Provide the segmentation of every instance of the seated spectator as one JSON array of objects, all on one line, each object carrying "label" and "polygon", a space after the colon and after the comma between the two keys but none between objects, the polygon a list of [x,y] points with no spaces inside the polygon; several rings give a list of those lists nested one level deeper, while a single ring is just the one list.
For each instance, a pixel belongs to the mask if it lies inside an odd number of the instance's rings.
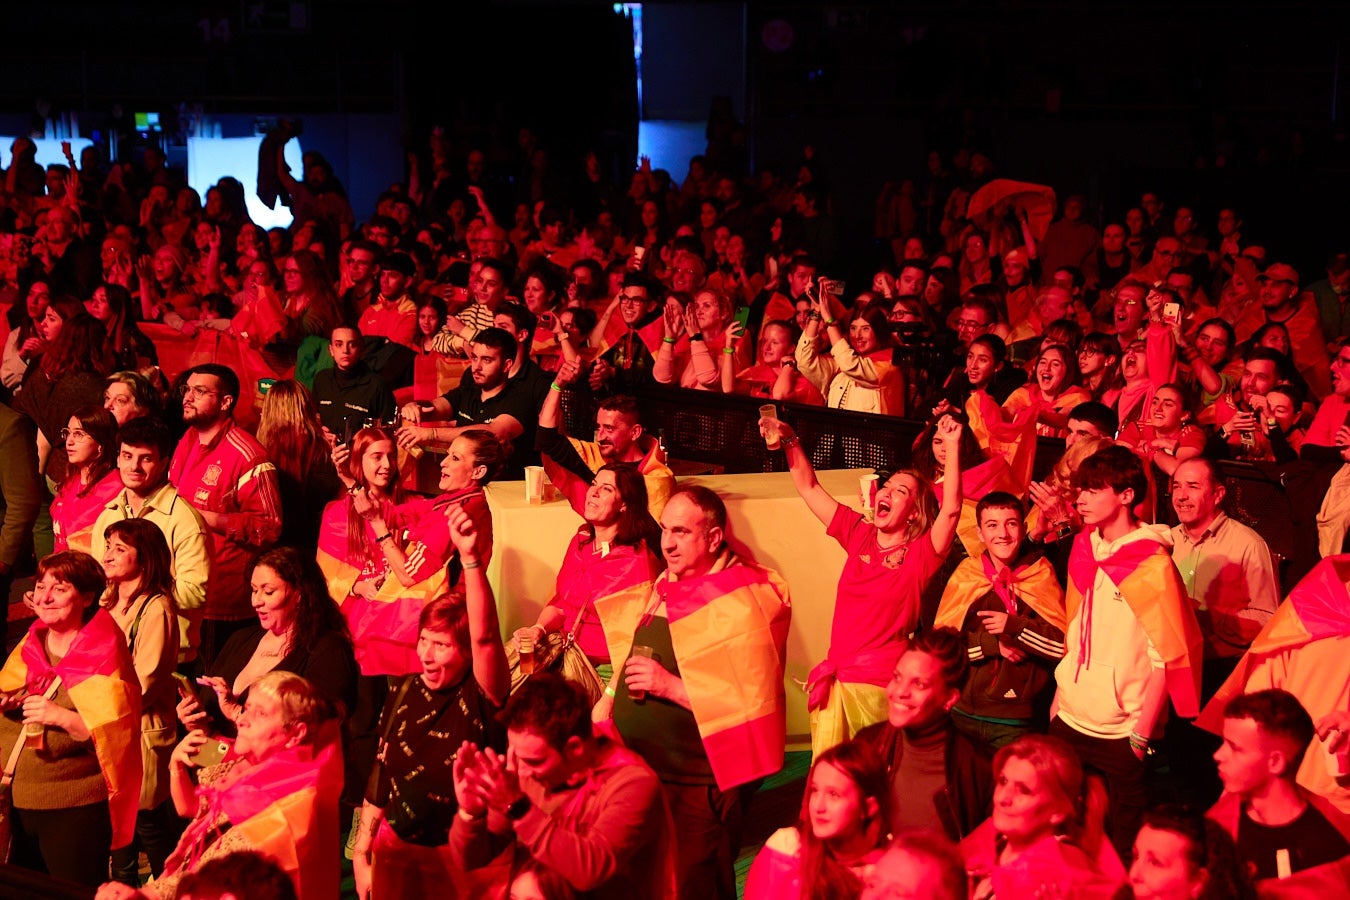
[{"label": "seated spectator", "polygon": [[278,493],[283,509],[305,512],[284,516],[278,544],[310,551],[317,546],[321,518],[308,513],[338,496],[342,488],[332,461],[330,446],[323,432],[322,419],[309,391],[298,381],[283,379],[274,383],[263,398],[256,438],[276,467]]},{"label": "seated spectator", "polygon": [[90,407],[71,417],[63,435],[61,450],[67,458],[67,474],[51,505],[51,513],[55,552],[71,549],[89,553],[94,523],[107,504],[123,487],[117,467],[116,422],[108,412],[100,407]]},{"label": "seated spectator", "polygon": [[[291,322],[287,317],[282,304],[290,299],[278,290],[278,276],[271,262],[263,259],[253,260],[243,277],[243,289],[232,298],[236,313],[229,319],[204,319],[201,325],[230,333],[258,348],[277,343],[291,336]],[[299,277],[298,263],[292,259],[285,264],[288,270],[287,279],[293,282]],[[304,308],[297,314],[302,316],[309,311],[309,301],[306,297]],[[302,335],[297,328],[293,343],[298,344]]]},{"label": "seated spectator", "polygon": [[1350,337],[1350,313],[1347,309],[1347,299],[1350,295],[1350,255],[1343,249],[1337,249],[1328,256],[1325,269],[1326,277],[1307,286],[1304,291],[1311,295],[1317,304],[1325,337],[1328,342],[1328,352],[1335,352],[1335,343],[1344,337]]},{"label": "seated spectator", "polygon": [[1257,440],[1261,427],[1257,410],[1267,407],[1266,393],[1276,384],[1290,377],[1287,360],[1276,351],[1265,348],[1255,348],[1246,352],[1243,373],[1236,390],[1219,398],[1209,409],[1201,411],[1200,422],[1214,424],[1217,444],[1214,455],[1221,455],[1226,451],[1229,456],[1239,459],[1258,458],[1270,452],[1268,441]]},{"label": "seated spectator", "polygon": [[1076,752],[1066,742],[1050,736],[1029,734],[1000,749],[994,759],[995,785],[991,817],[960,843],[973,882],[973,897],[1108,896],[1124,882],[1125,870],[1102,830],[1108,800],[1100,776],[1086,775]]},{"label": "seated spectator", "polygon": [[45,339],[43,326],[51,296],[49,284],[45,279],[37,278],[29,284],[22,303],[15,303],[8,317],[9,331],[4,344],[3,360],[0,364],[0,382],[11,391],[17,391],[31,364],[41,356]]},{"label": "seated spectator", "polygon": [[1231,837],[1213,820],[1182,806],[1165,805],[1146,812],[1133,846],[1133,861],[1129,870],[1130,897],[1140,900],[1161,900],[1165,898],[1191,898],[1195,900],[1255,900],[1257,895]]},{"label": "seated spectator", "polygon": [[[733,862],[737,855],[745,809],[759,779],[781,769],[785,744],[783,666],[791,608],[786,587],[776,572],[740,559],[726,543],[726,511],[720,497],[702,486],[680,486],[662,511],[662,548],[667,566],[649,598],[631,590],[596,603],[616,674],[594,711],[596,721],[610,719],[627,746],[641,755],[658,774],[674,816],[681,898],[735,898]],[[710,615],[721,624],[715,631],[698,624]],[[759,661],[752,672],[739,663],[748,658]],[[640,647],[652,648],[651,655],[634,651]]]},{"label": "seated spectator", "polygon": [[[623,287],[600,318],[591,334],[590,343],[600,354],[589,372],[588,383],[592,390],[601,395],[608,393],[631,393],[635,388],[649,384],[656,356],[661,350],[664,332],[664,317],[660,307],[659,286],[640,273],[630,273],[624,276]],[[687,357],[688,349],[677,340],[675,358]],[[614,311],[619,315],[619,325],[611,326]]]},{"label": "seated spectator", "polygon": [[1204,451],[1207,439],[1202,429],[1190,423],[1191,415],[1188,401],[1181,386],[1174,382],[1160,386],[1154,391],[1148,416],[1128,422],[1119,431],[1118,442],[1134,451],[1144,462],[1153,464],[1165,475],[1170,477],[1181,462],[1198,456]]},{"label": "seated spectator", "polygon": [[948,375],[943,387],[943,397],[953,405],[964,405],[970,414],[970,398],[980,391],[987,393],[995,406],[1003,404],[1014,390],[1026,382],[1028,374],[1019,367],[1006,365],[1007,347],[1001,337],[991,333],[973,337],[961,357],[963,361]]},{"label": "seated spectator", "polygon": [[1325,396],[1331,389],[1328,368],[1328,356],[1316,302],[1309,294],[1299,292],[1299,275],[1290,265],[1275,261],[1269,265],[1258,279],[1260,306],[1253,305],[1241,319],[1233,321],[1239,341],[1251,336],[1263,323],[1276,322],[1284,324],[1290,335],[1295,366],[1315,396]]},{"label": "seated spectator", "polygon": [[[798,371],[794,351],[799,334],[794,320],[765,322],[760,331],[758,363],[747,368],[738,368],[735,352],[727,352],[725,346],[719,358],[722,392],[823,407],[825,400],[814,385]],[[739,322],[733,322],[728,333],[738,347],[742,337]]]},{"label": "seated spectator", "polygon": [[494,860],[504,847],[512,847],[513,868],[526,864],[557,875],[573,891],[599,897],[675,897],[677,892],[676,841],[687,837],[673,834],[660,780],[650,766],[630,750],[593,733],[586,698],[576,686],[553,674],[534,677],[509,701],[502,715],[513,766],[506,766],[506,759],[469,745],[462,747],[454,762],[455,792],[461,810],[452,827],[451,855],[456,865],[474,869]]},{"label": "seated spectator", "polygon": [[503,749],[496,715],[506,701],[509,679],[493,595],[485,574],[486,556],[479,556],[480,537],[471,515],[455,507],[448,528],[465,568],[465,602],[443,596],[425,605],[417,618],[419,670],[398,680],[380,716],[381,747],[363,793],[352,863],[359,895],[399,897],[435,895],[452,885],[469,895],[461,867],[448,865],[450,833],[457,812],[473,812],[457,800],[456,778],[471,759],[464,754],[466,747]]},{"label": "seated spectator", "polygon": [[1198,711],[1202,638],[1185,587],[1158,533],[1140,524],[1132,510],[1148,488],[1142,464],[1126,447],[1103,448],[1083,463],[1078,472],[1078,507],[1085,527],[1075,538],[1069,564],[1069,580],[1066,598],[1066,654],[1056,670],[1057,687],[1050,731],[1076,748],[1085,763],[1104,772],[1112,802],[1109,828],[1118,853],[1127,852],[1146,804],[1144,761],[1169,696],[1179,715],[1189,717]]},{"label": "seated spectator", "polygon": [[338,326],[331,331],[329,348],[335,366],[318,371],[314,376],[313,395],[323,428],[333,439],[344,441],[367,423],[384,423],[396,420],[398,410],[392,393],[385,383],[364,361],[364,336],[356,327]]},{"label": "seated spectator", "polygon": [[[244,730],[247,718],[246,707],[254,686],[272,673],[292,673],[304,677],[307,689],[321,697],[342,715],[354,707],[357,669],[346,624],[336,606],[330,601],[317,563],[292,548],[280,547],[262,554],[251,571],[251,584],[256,613],[255,624],[235,632],[215,660],[205,665],[195,693],[182,692],[176,711],[179,721],[190,731],[202,729],[231,739]],[[179,803],[180,816],[185,812]]]},{"label": "seated spectator", "polygon": [[[881,310],[874,306],[853,310],[842,327],[831,295],[822,291],[816,300],[811,319],[797,344],[795,354],[799,370],[826,398],[828,407],[896,416],[905,415],[905,385],[902,371],[893,364],[891,330]],[[817,351],[816,341],[823,322],[830,347],[828,356]]]},{"label": "seated spectator", "polygon": [[1070,349],[1061,345],[1052,345],[1042,349],[1036,358],[1032,379],[1028,384],[1015,390],[1003,405],[1004,413],[1016,421],[1026,418],[1035,421],[1035,434],[1048,437],[1064,437],[1069,410],[1090,399],[1089,393],[1078,385],[1079,371],[1075,357]]},{"label": "seated spectator", "polygon": [[417,303],[409,292],[417,272],[411,257],[399,250],[386,256],[380,264],[379,281],[379,293],[362,315],[356,326],[365,337],[381,337],[414,350],[417,321]]},{"label": "seated spectator", "polygon": [[1122,385],[1120,369],[1121,346],[1114,336],[1101,332],[1093,332],[1084,336],[1078,345],[1078,359],[1081,383],[1093,400],[1114,408],[1119,398]]},{"label": "seated spectator", "polygon": [[1048,560],[1036,550],[1023,551],[1025,528],[1022,503],[1012,494],[996,490],[980,500],[976,509],[983,552],[962,561],[945,587],[934,625],[960,630],[967,644],[971,670],[953,712],[954,726],[993,752],[1031,730],[1039,697],[1053,681],[1053,667],[1064,654],[1064,593]]},{"label": "seated spectator", "polygon": [[112,367],[117,370],[130,370],[149,374],[158,364],[158,356],[154,345],[136,324],[132,297],[126,288],[117,284],[104,283],[95,288],[90,299],[85,302],[86,312],[103,325],[108,343],[107,349]]},{"label": "seated spectator", "polygon": [[891,831],[896,834],[915,829],[933,830],[954,840],[969,833],[989,816],[994,787],[989,757],[979,745],[953,726],[950,711],[959,700],[969,669],[966,640],[953,628],[939,628],[921,633],[906,641],[887,689],[887,720],[863,729],[857,740],[875,746],[885,763],[892,794]]},{"label": "seated spectator", "polygon": [[[961,547],[956,559],[950,560],[951,566],[955,566],[960,556],[975,557],[984,551],[976,509],[977,505],[988,493],[996,491],[1017,491],[1018,487],[1009,467],[1002,457],[983,450],[969,427],[963,427],[959,447],[962,488],[962,505],[956,531]],[[942,495],[947,448],[939,429],[941,416],[928,426],[915,441],[912,459],[913,467],[931,484],[940,501]],[[965,426],[964,415],[957,410],[945,414]],[[924,609],[924,623],[930,622],[934,606]]]},{"label": "seated spectator", "polygon": [[[1206,705],[1196,725],[1216,735],[1225,731],[1227,704],[1239,695],[1277,689],[1293,695],[1315,722],[1350,708],[1350,581],[1350,556],[1336,555],[1321,560],[1290,592],[1254,639],[1226,682]],[[1301,756],[1301,765],[1295,765],[1298,786],[1332,802],[1341,812],[1350,814],[1350,791],[1342,778],[1328,770],[1325,753],[1315,752]],[[1335,750],[1339,737],[1324,730],[1323,750]]]},{"label": "seated spectator", "polygon": [[495,327],[508,332],[515,338],[517,347],[515,355],[510,361],[510,378],[528,393],[536,409],[542,405],[549,388],[551,377],[530,355],[530,347],[537,329],[537,319],[522,305],[515,302],[507,302],[500,305],[494,319]]},{"label": "seated spectator", "polygon": [[853,740],[833,746],[812,760],[797,826],[782,828],[770,835],[749,869],[743,896],[752,900],[772,900],[789,897],[858,896],[865,876],[883,853],[888,831],[891,794],[884,764],[871,746]]},{"label": "seated spectator", "polygon": [[253,686],[239,716],[238,736],[222,763],[200,767],[196,757],[211,738],[205,731],[192,730],[174,750],[170,769],[173,800],[180,816],[192,818],[162,876],[138,893],[113,895],[113,900],[169,900],[182,879],[212,859],[228,859],[241,850],[257,851],[283,867],[301,897],[337,895],[340,871],[332,862],[338,857],[337,801],[342,777],[337,713],[326,693],[299,675],[282,669],[263,675]]},{"label": "seated spectator", "polygon": [[[471,345],[482,331],[492,328],[497,308],[506,300],[508,287],[512,281],[509,265],[497,259],[482,258],[475,260],[479,267],[476,279],[470,278],[471,301],[468,306],[449,316],[441,334],[433,343],[434,349],[444,354],[462,357],[471,357]],[[407,343],[412,346],[411,338]],[[382,289],[384,276],[382,271]]]},{"label": "seated spectator", "polygon": [[1342,873],[1350,873],[1350,818],[1324,799],[1301,788],[1295,776],[1315,733],[1313,719],[1293,695],[1275,688],[1246,694],[1231,699],[1224,708],[1223,745],[1215,755],[1225,792],[1208,814],[1235,840],[1239,856],[1257,884],[1269,879],[1280,879],[1280,890],[1292,888],[1291,874],[1313,887],[1318,868],[1324,873],[1334,866]]},{"label": "seated spectator", "polygon": [[1031,311],[1025,320],[1014,324],[1007,340],[1013,360],[1021,361],[1033,355],[1028,348],[1033,347],[1045,333],[1051,323],[1071,317],[1072,309],[1072,297],[1069,292],[1058,286],[1052,286],[1044,289],[1035,299]]},{"label": "seated spectator", "polygon": [[[648,497],[648,507],[654,519],[658,518],[675,485],[674,475],[667,465],[664,453],[655,437],[645,433],[641,424],[638,405],[634,398],[620,395],[611,396],[602,401],[596,413],[595,442],[566,436],[560,431],[561,413],[561,390],[549,390],[539,413],[536,443],[548,476],[578,512],[584,516],[590,485],[601,467],[608,464],[623,463],[635,465],[644,479]],[[571,385],[576,375],[576,364],[564,364],[553,382],[561,389]]]},{"label": "seated spectator", "polygon": [[949,840],[932,831],[912,831],[897,835],[866,877],[860,900],[891,900],[898,897],[927,898],[934,900],[968,900],[968,878],[960,852]]},{"label": "seated spectator", "polygon": [[103,408],[112,414],[119,428],[135,418],[161,415],[163,403],[159,393],[147,377],[137,372],[121,371],[107,377],[102,400]]},{"label": "seated spectator", "polygon": [[[514,637],[517,650],[523,657],[544,643],[549,634],[561,633],[567,642],[574,642],[596,667],[608,667],[611,662],[605,636],[594,608],[596,600],[636,586],[648,593],[660,569],[656,554],[660,545],[660,528],[651,516],[644,478],[632,464],[608,462],[597,471],[588,490],[582,514],[584,523],[570,542],[558,573],[554,594],[534,624],[516,630]],[[599,673],[606,682],[612,675],[612,670]]]},{"label": "seated spectator", "polygon": [[1199,396],[1202,410],[1236,387],[1239,376],[1230,375],[1227,371],[1232,353],[1236,346],[1236,338],[1232,327],[1225,319],[1213,318],[1202,323],[1194,338],[1193,344],[1187,344],[1185,337],[1178,344],[1180,355],[1186,364],[1179,376],[1180,380],[1191,387]]},{"label": "seated spectator", "polygon": [[93,525],[90,554],[102,560],[106,552],[105,530],[115,521],[133,518],[145,519],[161,529],[170,548],[174,592],[179,618],[179,663],[190,663],[197,659],[203,610],[211,566],[207,548],[206,526],[200,513],[182,498],[167,478],[174,444],[173,435],[162,421],[155,417],[142,417],[129,422],[119,432],[117,465],[123,489],[104,505]]},{"label": "seated spectator", "polygon": [[80,304],[68,299],[56,299],[49,307],[44,321],[46,346],[40,362],[27,370],[14,409],[32,419],[38,427],[38,453],[40,468],[55,484],[65,481],[66,465],[65,454],[51,452],[62,444],[59,434],[78,411],[100,403],[104,380],[111,369],[106,353],[106,336],[101,324],[84,312]]},{"label": "seated spectator", "polygon": [[[538,454],[534,447],[539,411],[527,385],[509,377],[509,364],[516,356],[517,342],[509,332],[493,327],[478,333],[470,345],[471,375],[463,380],[459,387],[437,398],[428,406],[415,403],[406,404],[402,410],[403,423],[397,433],[399,446],[407,449],[420,446],[429,441],[453,441],[467,430],[488,430],[506,447],[510,448],[502,476],[507,479],[523,479],[524,466],[538,463]],[[449,423],[440,426],[436,421]]]},{"label": "seated spectator", "polygon": [[[735,348],[726,330],[732,311],[726,298],[700,290],[685,303],[681,294],[668,296],[663,314],[664,336],[653,365],[652,376],[660,384],[677,384],[681,387],[711,391],[720,381],[718,354],[723,347]],[[675,357],[677,342],[688,347],[688,355],[677,363]]]},{"label": "seated spectator", "polygon": [[1076,533],[1081,523],[1077,502],[1079,491],[1076,478],[1081,464],[1099,450],[1111,445],[1118,425],[1114,410],[1094,401],[1087,401],[1070,411],[1065,442],[1065,451],[1042,482],[1033,482],[1028,485],[1028,494],[1034,506],[1027,516],[1028,537],[1048,545]]},{"label": "seated spectator", "polygon": [[813,514],[849,555],[838,583],[828,656],[807,677],[814,754],[853,737],[862,729],[884,718],[885,686],[905,637],[919,629],[922,591],[937,572],[954,541],[962,502],[961,438],[964,428],[956,417],[944,416],[937,425],[933,439],[942,442],[943,486],[937,498],[925,477],[913,469],[878,478],[874,514],[870,522],[861,514],[839,503],[821,486],[794,430],[778,420],[760,419],[760,431],[768,435],[777,430],[797,492]]},{"label": "seated spectator", "polygon": [[150,256],[142,256],[137,263],[140,291],[140,317],[145,322],[160,322],[181,330],[185,323],[200,318],[199,299],[186,282],[187,256],[181,248],[170,245],[162,245]]}]

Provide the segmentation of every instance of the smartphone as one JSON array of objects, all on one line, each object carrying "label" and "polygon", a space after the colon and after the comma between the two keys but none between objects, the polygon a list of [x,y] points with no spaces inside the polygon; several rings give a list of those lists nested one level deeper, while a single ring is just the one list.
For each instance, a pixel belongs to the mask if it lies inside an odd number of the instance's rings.
[{"label": "smartphone", "polygon": [[197,699],[197,695],[194,683],[186,676],[177,672],[172,673],[177,686],[177,690],[180,696],[185,699]]},{"label": "smartphone", "polygon": [[748,321],[750,314],[750,308],[746,306],[742,306],[737,308],[733,316],[734,320],[740,323],[742,328],[743,337],[748,326]]},{"label": "smartphone", "polygon": [[538,320],[540,325],[547,329],[551,330],[555,324],[556,318],[552,312],[546,311],[539,315]]},{"label": "smartphone", "polygon": [[824,279],[824,289],[829,293],[838,298],[842,298],[845,292],[846,283],[842,280],[828,279]]},{"label": "smartphone", "polygon": [[1163,304],[1162,314],[1162,318],[1165,323],[1171,325],[1179,323],[1181,314],[1181,305],[1174,301],[1170,301]]},{"label": "smartphone", "polygon": [[231,749],[230,743],[217,739],[211,739],[199,747],[191,756],[198,767],[203,767],[220,764]]}]

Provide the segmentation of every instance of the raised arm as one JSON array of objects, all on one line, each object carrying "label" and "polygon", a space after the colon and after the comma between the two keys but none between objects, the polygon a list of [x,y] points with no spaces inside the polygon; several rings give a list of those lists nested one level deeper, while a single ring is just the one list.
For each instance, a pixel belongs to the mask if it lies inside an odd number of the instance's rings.
[{"label": "raised arm", "polygon": [[946,458],[943,476],[943,491],[939,510],[929,534],[935,550],[940,554],[945,554],[951,547],[959,520],[963,501],[960,462],[960,441],[964,426],[951,416],[945,416],[938,422],[938,432],[946,450]]},{"label": "raised arm", "polygon": [[833,519],[840,504],[818,483],[814,469],[800,444],[800,439],[789,425],[777,420],[763,418],[759,420],[760,433],[766,436],[770,428],[776,428],[785,453],[794,486],[812,513],[827,527]]},{"label": "raised arm", "polygon": [[463,505],[452,505],[449,515],[449,533],[461,560],[471,645],[472,671],[485,696],[499,707],[506,701],[510,685],[510,678],[505,650],[502,641],[495,599],[482,562],[477,527]]}]

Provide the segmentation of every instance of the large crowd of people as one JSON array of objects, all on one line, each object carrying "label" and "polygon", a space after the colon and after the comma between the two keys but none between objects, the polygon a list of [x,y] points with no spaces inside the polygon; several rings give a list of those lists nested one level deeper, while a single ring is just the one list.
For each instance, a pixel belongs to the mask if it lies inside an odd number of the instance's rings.
[{"label": "large crowd of people", "polygon": [[[30,624],[0,672],[0,756],[10,790],[10,862],[98,889],[98,898],[337,896],[346,853],[360,900],[430,896],[729,898],[756,793],[785,763],[791,611],[793,587],[730,534],[725,498],[674,475],[665,444],[643,426],[643,394],[659,385],[921,421],[907,469],[880,473],[855,509],[820,486],[808,438],[765,406],[758,427],[810,512],[844,551],[826,653],[806,678],[812,758],[799,819],[768,837],[743,886],[748,898],[1334,896],[1350,887],[1350,577],[1350,256],[1329,246],[1325,272],[1299,274],[1233,206],[1205,212],[1150,193],[1093,223],[1080,195],[1033,219],[1015,198],[972,204],[998,190],[986,157],[961,151],[879,199],[873,248],[842,247],[824,171],[809,151],[796,172],[748,172],[733,147],[715,139],[678,182],[645,160],[624,184],[610,184],[593,154],[575,179],[505,178],[475,149],[436,132],[425,161],[360,217],[320,152],[292,177],[277,139],[274,170],[295,222],[266,231],[248,219],[241,182],[224,177],[200,197],[154,147],[135,163],[103,164],[96,150],[43,169],[28,138],[15,140],[0,185],[0,303],[8,310],[0,371],[0,588],[35,571]],[[578,516],[551,598],[536,617],[499,610],[487,569],[495,550],[490,483],[536,476],[540,466]],[[1225,512],[1224,459],[1307,469],[1321,561],[1300,579],[1253,528]],[[790,553],[810,559],[826,538],[814,530],[792,535]],[[594,410],[594,430],[569,434],[563,410]],[[881,252],[862,291],[838,277]],[[425,454],[441,459],[434,492],[416,477]]]}]

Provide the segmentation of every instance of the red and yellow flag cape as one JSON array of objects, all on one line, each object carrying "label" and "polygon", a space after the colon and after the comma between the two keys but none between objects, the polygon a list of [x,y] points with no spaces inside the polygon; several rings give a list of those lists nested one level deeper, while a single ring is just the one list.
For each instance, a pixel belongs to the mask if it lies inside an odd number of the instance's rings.
[{"label": "red and yellow flag cape", "polygon": [[[1017,483],[1007,462],[997,454],[992,454],[986,461],[961,472],[962,488],[962,507],[957,526],[957,535],[970,558],[978,557],[985,549],[979,533],[978,518],[976,512],[979,500],[993,491],[1005,491],[1019,496],[1025,493],[1025,487]],[[937,497],[941,501],[941,482],[932,486]]]},{"label": "red and yellow flag cape", "polygon": [[[656,439],[648,434],[640,438],[647,449],[636,467],[643,476],[648,495],[648,507],[654,519],[658,520],[674,484],[674,476]],[[585,499],[590,484],[546,455],[542,454],[541,461],[550,481],[563,495],[578,514],[583,516]],[[596,442],[568,438],[580,458],[592,472],[596,472],[606,464]]]},{"label": "red and yellow flag cape", "polygon": [[[1330,712],[1345,708],[1350,685],[1350,593],[1346,590],[1350,575],[1350,554],[1324,558],[1299,582],[1261,630],[1232,673],[1204,709],[1196,724],[1212,733],[1222,734],[1225,707],[1230,700],[1245,692],[1277,687],[1295,695],[1315,722]],[[1341,810],[1350,813],[1350,793],[1329,774],[1318,746],[1314,746],[1305,756],[1298,773],[1298,783],[1315,794],[1326,797]]]},{"label": "red and yellow flag cape", "polygon": [[[726,550],[719,569],[687,581],[671,581],[664,572],[653,589],[665,601],[673,648],[718,788],[726,790],[778,771],[783,764],[786,735],[784,668],[791,607],[787,583],[773,570],[737,559]],[[639,621],[654,599],[650,591],[638,586],[595,601],[616,671],[628,657]]]},{"label": "red and yellow flag cape", "polygon": [[432,502],[417,500],[397,507],[389,527],[408,531],[405,550],[414,584],[404,586],[395,573],[389,572],[372,598],[352,593],[366,561],[352,555],[348,545],[347,498],[328,505],[320,531],[317,559],[329,586],[330,596],[340,607],[352,634],[355,655],[363,675],[402,675],[421,669],[416,650],[419,617],[426,604],[449,590],[445,563],[453,550],[448,534],[447,506],[460,501],[478,526],[485,549],[491,546],[491,518],[484,495],[477,485],[464,491],[443,495]]},{"label": "red and yellow flag cape", "polygon": [[[1007,419],[1002,407],[985,391],[977,390],[966,399],[965,408],[971,429],[980,445],[991,454],[1001,457],[1010,469],[1012,482],[1020,486],[1028,484],[1031,480],[1037,443],[1035,409],[1028,407],[1009,411]],[[1014,492],[1025,496],[1025,487]]]},{"label": "red and yellow flag cape", "polygon": [[0,670],[0,691],[10,692],[24,688],[31,693],[44,694],[55,677],[59,676],[80,717],[91,732],[95,752],[108,788],[113,850],[129,845],[133,838],[142,785],[142,759],[140,745],[140,687],[124,634],[108,612],[100,608],[80,630],[66,655],[56,667],[51,665],[42,646],[46,627],[36,621]]},{"label": "red and yellow flag cape", "polygon": [[1199,712],[1200,682],[1200,664],[1203,658],[1203,640],[1191,601],[1169,552],[1161,543],[1151,539],[1136,540],[1126,544],[1110,557],[1099,561],[1094,558],[1089,529],[1084,529],[1076,536],[1069,563],[1069,581],[1066,597],[1066,621],[1072,621],[1095,580],[1098,569],[1103,570],[1118,589],[1165,664],[1167,690],[1178,715],[1193,719]]},{"label": "red and yellow flag cape", "polygon": [[[1048,560],[1044,557],[1040,557],[1030,563],[1012,570],[1010,586],[1015,597],[1029,606],[1051,625],[1063,632],[1067,626],[1063,591]],[[949,580],[942,596],[935,621],[935,627],[952,627],[960,632],[972,604],[993,589],[981,557],[961,561]]]},{"label": "red and yellow flag cape", "polygon": [[[192,870],[209,852],[221,814],[230,822],[230,833],[242,837],[249,848],[259,851],[280,865],[290,876],[300,897],[337,897],[342,873],[334,862],[339,851],[338,800],[344,783],[340,733],[336,722],[322,727],[315,744],[283,750],[218,789],[214,784],[199,785],[197,795],[203,806],[166,862],[165,873],[175,876]],[[232,749],[225,760],[235,759]]]}]

